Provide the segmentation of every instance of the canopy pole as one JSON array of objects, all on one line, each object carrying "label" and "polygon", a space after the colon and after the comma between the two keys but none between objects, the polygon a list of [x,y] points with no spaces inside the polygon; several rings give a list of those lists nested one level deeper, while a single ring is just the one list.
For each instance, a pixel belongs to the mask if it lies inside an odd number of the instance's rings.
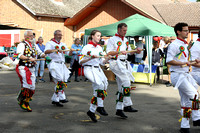
[{"label": "canopy pole", "polygon": [[89,36],[88,35],[84,35],[83,42],[83,46],[85,46],[88,42],[88,38]]},{"label": "canopy pole", "polygon": [[153,37],[151,36],[145,36],[145,42],[147,50],[147,56],[148,60],[149,70],[150,78],[149,76],[150,82],[150,86],[152,86],[152,82],[151,84],[152,80],[151,82],[152,78],[152,49]]}]

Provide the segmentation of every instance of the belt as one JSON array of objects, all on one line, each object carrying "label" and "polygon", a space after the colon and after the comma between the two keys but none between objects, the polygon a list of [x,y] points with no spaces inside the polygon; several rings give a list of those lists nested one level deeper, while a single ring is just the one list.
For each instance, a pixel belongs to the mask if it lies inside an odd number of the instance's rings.
[{"label": "belt", "polygon": [[[171,71],[171,73],[175,72],[177,71]],[[190,73],[188,72],[181,72],[184,73]]]},{"label": "belt", "polygon": [[[121,59],[119,60],[125,62],[127,60],[125,59]],[[110,58],[113,60],[117,60],[117,58]]]},{"label": "belt", "polygon": [[121,59],[119,60],[125,62],[127,60],[125,59]]},{"label": "belt", "polygon": [[65,62],[61,61],[54,61],[56,63],[58,63],[61,64]]},{"label": "belt", "polygon": [[84,65],[84,68],[86,66],[90,67],[99,68],[99,66],[95,66],[89,65]]},{"label": "belt", "polygon": [[117,60],[117,58],[110,58],[113,60]]}]

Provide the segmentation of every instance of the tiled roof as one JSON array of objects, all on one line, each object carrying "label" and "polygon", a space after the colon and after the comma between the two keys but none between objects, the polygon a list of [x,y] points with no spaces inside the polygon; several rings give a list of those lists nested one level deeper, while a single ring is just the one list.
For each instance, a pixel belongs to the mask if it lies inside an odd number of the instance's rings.
[{"label": "tiled roof", "polygon": [[200,26],[200,2],[189,2],[187,3],[177,3],[159,4],[155,4],[154,6],[155,8],[161,16],[167,25],[174,26],[175,26],[176,23],[180,22],[184,22],[188,23],[189,26]]},{"label": "tiled roof", "polygon": [[71,17],[72,17],[84,7],[89,4],[93,0],[62,0],[62,2],[56,2],[53,0],[15,0],[35,15],[40,16],[55,16],[64,18]]},{"label": "tiled roof", "polygon": [[[166,23],[167,25],[174,26],[176,23],[181,22],[185,22],[189,24],[189,26],[199,26],[200,24],[200,1],[199,3],[195,2],[189,2],[186,0],[123,0],[121,1],[125,3],[132,7],[137,9],[147,15],[157,20],[158,21]],[[37,16],[48,16],[65,18],[69,17],[71,18],[76,14],[82,10],[94,0],[62,0],[62,2],[55,2],[55,0],[15,0],[19,3],[32,13]]]},{"label": "tiled roof", "polygon": [[155,9],[153,6],[153,4],[158,3],[156,4],[160,3],[165,4],[172,3],[172,0],[124,0],[129,3],[133,6],[137,8],[148,15],[158,20],[159,21],[163,22],[163,20],[159,14]]}]

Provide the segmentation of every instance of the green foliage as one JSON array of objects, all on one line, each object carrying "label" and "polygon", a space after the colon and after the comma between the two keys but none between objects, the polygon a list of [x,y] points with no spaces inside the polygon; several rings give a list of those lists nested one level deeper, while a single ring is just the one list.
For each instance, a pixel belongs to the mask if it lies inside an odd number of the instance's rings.
[{"label": "green foliage", "polygon": [[131,48],[131,49],[135,49],[135,48],[134,44],[129,44]]},{"label": "green foliage", "polygon": [[102,47],[103,51],[106,51],[107,45],[105,45]]}]

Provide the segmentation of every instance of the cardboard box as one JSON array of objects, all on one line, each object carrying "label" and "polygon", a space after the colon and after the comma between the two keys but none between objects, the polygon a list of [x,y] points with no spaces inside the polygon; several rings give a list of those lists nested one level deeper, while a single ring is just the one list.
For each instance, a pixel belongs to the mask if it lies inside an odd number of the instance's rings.
[{"label": "cardboard box", "polygon": [[115,81],[115,74],[110,70],[104,70],[103,69],[104,73],[109,81]]}]

